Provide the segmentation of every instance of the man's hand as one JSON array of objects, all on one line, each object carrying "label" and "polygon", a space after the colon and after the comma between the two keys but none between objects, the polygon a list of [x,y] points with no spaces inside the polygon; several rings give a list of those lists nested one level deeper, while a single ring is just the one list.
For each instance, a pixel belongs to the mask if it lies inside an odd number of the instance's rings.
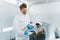
[{"label": "man's hand", "polygon": [[34,29],[33,28],[33,26],[29,24],[28,23],[27,28],[30,30]]},{"label": "man's hand", "polygon": [[25,30],[24,33],[24,35],[27,35],[28,34],[28,30]]}]

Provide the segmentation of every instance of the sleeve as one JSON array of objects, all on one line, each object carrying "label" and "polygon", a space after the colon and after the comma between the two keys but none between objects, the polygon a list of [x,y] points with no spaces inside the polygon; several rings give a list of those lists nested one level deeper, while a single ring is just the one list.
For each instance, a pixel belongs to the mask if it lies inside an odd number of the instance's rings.
[{"label": "sleeve", "polygon": [[16,33],[20,35],[20,34],[23,35],[25,34],[19,29],[19,20],[18,16],[16,16],[13,23],[13,28],[15,32]]},{"label": "sleeve", "polygon": [[16,14],[14,21],[13,22],[13,26],[14,30],[18,30],[18,25],[19,27],[18,23],[19,24],[17,15]]}]

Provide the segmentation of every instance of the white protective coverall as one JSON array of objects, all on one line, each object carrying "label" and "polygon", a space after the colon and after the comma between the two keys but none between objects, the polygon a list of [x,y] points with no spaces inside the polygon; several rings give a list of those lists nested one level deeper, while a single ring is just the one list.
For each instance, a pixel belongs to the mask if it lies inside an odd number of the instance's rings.
[{"label": "white protective coverall", "polygon": [[24,35],[24,31],[28,23],[29,25],[30,21],[30,18],[28,14],[23,15],[22,13],[18,13],[15,18],[13,25],[15,32],[16,36],[15,34],[16,40],[29,40],[29,36],[28,35]]}]

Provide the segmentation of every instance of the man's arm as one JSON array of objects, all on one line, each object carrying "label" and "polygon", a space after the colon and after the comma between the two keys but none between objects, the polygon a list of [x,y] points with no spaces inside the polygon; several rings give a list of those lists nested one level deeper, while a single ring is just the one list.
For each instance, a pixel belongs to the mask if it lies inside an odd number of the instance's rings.
[{"label": "man's arm", "polygon": [[13,25],[14,30],[16,34],[17,33],[19,35],[23,35],[23,32],[18,28],[20,27],[19,24],[19,20],[18,15],[17,15],[14,20]]}]

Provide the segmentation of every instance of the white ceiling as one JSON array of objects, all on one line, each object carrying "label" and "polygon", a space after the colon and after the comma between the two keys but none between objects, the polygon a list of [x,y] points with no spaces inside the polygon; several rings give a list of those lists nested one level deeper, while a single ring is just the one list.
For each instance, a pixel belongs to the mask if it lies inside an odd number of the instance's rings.
[{"label": "white ceiling", "polygon": [[6,2],[11,3],[16,5],[17,4],[17,0],[3,0]]},{"label": "white ceiling", "polygon": [[27,3],[31,5],[38,4],[45,3],[49,0],[16,0],[19,2],[23,2]]},{"label": "white ceiling", "polygon": [[27,3],[29,5],[33,5],[42,4],[54,2],[60,2],[60,0],[3,0],[5,1],[16,5],[20,5],[18,4],[23,2]]},{"label": "white ceiling", "polygon": [[33,5],[36,4],[34,5],[38,4],[42,4],[54,2],[60,2],[60,0],[16,0],[19,2],[26,2],[31,5]]}]

